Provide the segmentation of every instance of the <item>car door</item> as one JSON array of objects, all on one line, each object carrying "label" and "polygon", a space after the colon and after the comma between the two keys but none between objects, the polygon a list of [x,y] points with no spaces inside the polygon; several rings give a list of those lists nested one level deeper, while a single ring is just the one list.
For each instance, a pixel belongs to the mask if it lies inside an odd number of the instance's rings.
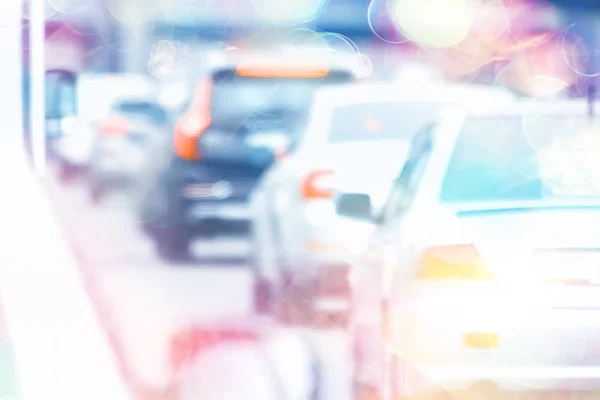
[{"label": "car door", "polygon": [[354,305],[357,316],[361,323],[373,326],[381,323],[379,310],[382,300],[388,296],[394,276],[394,268],[397,264],[401,247],[400,236],[403,218],[413,203],[418,186],[423,176],[432,149],[432,126],[428,126],[415,135],[413,139],[409,156],[394,184],[387,201],[379,217],[378,226],[371,237],[365,253],[361,259],[358,270],[354,272],[356,277],[353,281],[354,288],[353,292],[357,297]]},{"label": "car door", "polygon": [[253,249],[258,274],[263,278],[273,282],[278,278],[277,261],[277,243],[274,228],[273,219],[277,217],[274,205],[273,195],[277,181],[277,176],[282,172],[279,172],[280,165],[274,165],[262,176],[259,182],[253,191],[251,198],[252,230]]}]

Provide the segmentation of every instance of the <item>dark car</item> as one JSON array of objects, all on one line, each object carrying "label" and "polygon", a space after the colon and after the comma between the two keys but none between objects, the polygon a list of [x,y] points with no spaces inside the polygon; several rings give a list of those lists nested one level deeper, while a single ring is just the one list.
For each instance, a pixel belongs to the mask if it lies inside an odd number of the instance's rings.
[{"label": "dark car", "polygon": [[322,85],[347,84],[357,79],[350,62],[336,64],[316,58],[282,62],[278,59],[256,62],[242,57],[234,63],[216,68],[198,83],[187,110],[175,126],[172,143],[152,160],[152,169],[146,181],[140,208],[145,230],[153,238],[160,256],[169,260],[188,258],[190,241],[196,236],[211,237],[222,235],[244,236],[249,234],[248,196],[263,173],[277,158],[293,148],[294,138],[303,128],[314,93]]}]

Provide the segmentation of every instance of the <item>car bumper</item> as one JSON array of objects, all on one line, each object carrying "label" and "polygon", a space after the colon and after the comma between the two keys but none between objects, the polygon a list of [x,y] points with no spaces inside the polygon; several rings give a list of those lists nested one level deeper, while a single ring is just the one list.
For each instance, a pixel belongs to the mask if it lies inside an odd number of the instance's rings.
[{"label": "car bumper", "polygon": [[600,388],[600,367],[546,367],[524,368],[513,367],[509,368],[471,368],[467,367],[435,368],[428,368],[418,369],[409,367],[398,371],[397,379],[398,393],[404,397],[423,396],[442,393],[481,393],[484,387],[491,391],[488,396],[494,393],[524,393],[531,392],[536,393],[545,392],[549,393],[564,392],[597,392]]},{"label": "car bumper", "polygon": [[224,202],[220,203],[210,202],[194,202],[187,205],[185,215],[185,220],[192,230],[196,235],[205,235],[248,236],[250,233],[250,218],[248,205],[244,202]]},{"label": "car bumper", "polygon": [[317,312],[330,314],[347,314],[349,310],[350,298],[350,287],[348,281],[348,274],[350,269],[350,265],[342,261],[329,259],[327,263],[320,263],[324,260],[317,261],[317,260],[306,261],[301,264],[313,270],[311,274],[301,276],[288,272],[284,272],[283,281],[283,289],[293,287],[294,291],[301,294],[301,301],[305,303],[310,303],[312,309]]},{"label": "car bumper", "polygon": [[349,279],[350,267],[356,254],[360,252],[366,243],[368,231],[365,227],[337,218],[322,219],[318,224],[314,217],[297,220],[289,226],[295,231],[290,237],[296,238],[293,248],[297,251],[285,262],[283,274],[286,286],[291,284],[300,289],[316,311],[331,313],[347,313],[349,309],[350,290]]},{"label": "car bumper", "polygon": [[466,303],[464,294],[450,298],[442,296],[434,301],[424,299],[410,303],[405,307],[392,311],[390,349],[407,369],[419,371],[418,378],[411,382],[405,378],[410,375],[399,371],[398,382],[406,382],[414,395],[441,387],[446,390],[465,390],[476,382],[485,381],[507,390],[591,390],[600,389],[600,309],[565,309],[531,306],[507,298],[490,301],[494,295],[472,297],[480,300]]}]

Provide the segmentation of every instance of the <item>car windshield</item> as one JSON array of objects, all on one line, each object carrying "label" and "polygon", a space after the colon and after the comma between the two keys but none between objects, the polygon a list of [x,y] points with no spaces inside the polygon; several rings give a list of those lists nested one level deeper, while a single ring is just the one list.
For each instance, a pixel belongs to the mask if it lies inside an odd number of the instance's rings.
[{"label": "car windshield", "polygon": [[258,117],[262,116],[266,118],[273,117],[279,118],[288,115],[304,114],[308,109],[314,93],[322,85],[348,82],[351,78],[351,74],[334,74],[321,78],[265,78],[243,77],[233,74],[220,77],[214,84],[211,99],[211,115],[213,124],[219,124],[246,118],[250,116]]},{"label": "car windshield", "polygon": [[350,105],[338,108],[333,112],[330,130],[329,142],[334,143],[346,142],[403,139],[409,139],[418,131],[433,120],[440,105],[432,103],[395,102],[397,103],[367,103]]},{"label": "car windshield", "polygon": [[597,156],[600,146],[599,125],[585,117],[521,116],[522,117],[478,119],[467,122],[459,136],[445,176],[440,198],[442,203],[502,202],[524,200],[529,201],[566,198],[600,198],[600,171],[597,167]]},{"label": "car windshield", "polygon": [[131,101],[119,103],[115,108],[117,112],[142,118],[146,118],[150,120],[155,123],[163,123],[166,121],[167,117],[165,110],[161,107],[151,102]]}]

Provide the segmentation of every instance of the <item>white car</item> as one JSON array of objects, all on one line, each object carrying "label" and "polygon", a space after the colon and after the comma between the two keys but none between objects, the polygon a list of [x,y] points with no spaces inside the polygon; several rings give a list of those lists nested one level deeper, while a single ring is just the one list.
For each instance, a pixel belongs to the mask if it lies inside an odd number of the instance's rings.
[{"label": "white car", "polygon": [[134,74],[83,74],[78,77],[77,88],[77,114],[66,118],[61,121],[57,134],[52,138],[51,145],[52,154],[59,168],[59,172],[64,181],[70,181],[88,168],[92,156],[96,133],[92,126],[100,120],[105,118],[115,100],[124,96],[149,96],[157,92],[157,84],[146,76]]},{"label": "white car", "polygon": [[[305,132],[292,140],[289,154],[267,171],[251,195],[251,222],[253,234],[252,250],[249,259],[255,275],[255,297],[257,312],[273,311],[275,305],[288,304],[305,316],[338,316],[342,323],[347,310],[347,287],[348,257],[362,249],[373,225],[338,216],[335,211],[335,197],[342,192],[369,192],[382,206],[393,180],[407,156],[412,136],[434,122],[442,104],[458,102],[475,103],[503,103],[515,101],[510,93],[495,88],[439,84],[419,87],[383,84],[362,84],[321,90],[314,101],[312,114]],[[289,318],[287,311],[280,316]]]},{"label": "white car", "polygon": [[[361,394],[376,392],[383,399],[409,398],[414,395],[467,390],[480,381],[502,393],[526,389],[538,391],[600,390],[600,174],[596,165],[600,147],[598,118],[588,118],[586,104],[577,102],[548,102],[448,113],[433,129],[422,131],[413,141],[409,158],[394,185],[364,254],[357,258],[350,279],[352,294],[350,329],[353,337],[354,383]],[[342,195],[337,206],[340,214],[370,221],[374,217],[368,194]]]}]

